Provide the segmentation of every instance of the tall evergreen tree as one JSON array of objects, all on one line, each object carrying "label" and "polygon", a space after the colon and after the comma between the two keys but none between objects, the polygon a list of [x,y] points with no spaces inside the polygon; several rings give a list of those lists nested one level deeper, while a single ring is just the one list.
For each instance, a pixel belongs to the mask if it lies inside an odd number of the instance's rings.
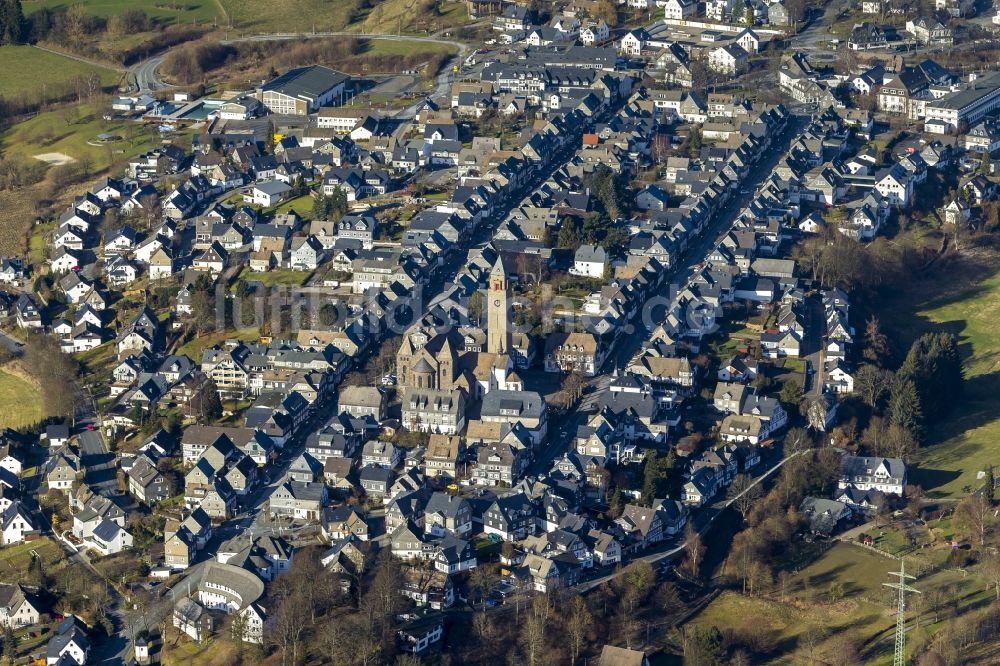
[{"label": "tall evergreen tree", "polygon": [[924,417],[917,387],[913,380],[906,376],[897,375],[892,387],[887,411],[887,415],[891,424],[905,429],[913,433],[918,440],[923,430]]},{"label": "tall evergreen tree", "polygon": [[22,6],[20,0],[2,0],[2,4],[0,4],[0,44],[19,44],[24,43],[26,22],[24,18]]}]

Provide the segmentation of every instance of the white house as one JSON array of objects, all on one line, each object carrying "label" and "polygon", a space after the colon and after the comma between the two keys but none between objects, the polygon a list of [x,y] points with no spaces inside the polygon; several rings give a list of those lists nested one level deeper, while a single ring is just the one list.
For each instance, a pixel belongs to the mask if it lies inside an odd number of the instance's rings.
[{"label": "white house", "polygon": [[30,513],[19,501],[14,501],[3,513],[0,517],[0,545],[9,545],[23,542],[27,534],[37,530]]},{"label": "white house", "polygon": [[649,37],[644,29],[640,28],[629,32],[619,41],[619,51],[625,55],[636,56],[641,55],[642,50],[648,41]]},{"label": "white house", "polygon": [[270,207],[276,205],[286,198],[287,194],[291,191],[291,187],[287,184],[276,180],[260,182],[255,185],[249,195],[245,194],[244,199],[245,201],[265,207]]},{"label": "white house", "polygon": [[602,43],[610,38],[610,32],[606,23],[602,20],[595,23],[591,23],[580,32],[580,40],[583,45],[587,46],[591,46]]},{"label": "white house", "polygon": [[664,15],[666,19],[681,20],[688,19],[694,16],[697,9],[697,3],[693,0],[667,0],[664,6]]},{"label": "white house", "polygon": [[875,189],[890,206],[905,207],[909,204],[913,194],[913,183],[912,178],[908,171],[899,164],[895,164],[884,172],[876,176]]},{"label": "white house", "polygon": [[903,495],[906,484],[906,467],[903,461],[897,458],[886,458],[845,455],[841,461],[841,475],[837,488],[844,489],[851,487],[864,491],[869,490],[877,490],[888,494]]},{"label": "white house", "polygon": [[709,69],[721,74],[732,75],[745,70],[748,64],[749,55],[745,49],[738,44],[731,44],[717,47],[709,52],[708,64]]},{"label": "white house", "polygon": [[592,245],[582,245],[576,252],[574,256],[574,264],[570,271],[572,274],[599,279],[604,276],[605,268],[607,261],[607,254],[603,247]]},{"label": "white house", "polygon": [[738,34],[735,41],[749,54],[755,54],[759,52],[761,41],[759,36],[751,28],[747,28]]},{"label": "white house", "polygon": [[0,626],[16,628],[38,624],[40,617],[39,610],[27,598],[19,585],[0,584]]},{"label": "white house", "polygon": [[104,519],[97,526],[90,535],[84,541],[85,546],[100,553],[105,556],[118,553],[132,546],[134,537],[113,521]]}]

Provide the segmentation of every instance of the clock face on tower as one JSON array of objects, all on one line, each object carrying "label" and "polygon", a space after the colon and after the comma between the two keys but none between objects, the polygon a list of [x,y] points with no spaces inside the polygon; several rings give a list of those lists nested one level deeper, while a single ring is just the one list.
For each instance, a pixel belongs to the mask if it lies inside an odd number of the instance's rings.
[{"label": "clock face on tower", "polygon": [[500,307],[501,302],[499,299],[495,299],[494,302],[494,306]]}]

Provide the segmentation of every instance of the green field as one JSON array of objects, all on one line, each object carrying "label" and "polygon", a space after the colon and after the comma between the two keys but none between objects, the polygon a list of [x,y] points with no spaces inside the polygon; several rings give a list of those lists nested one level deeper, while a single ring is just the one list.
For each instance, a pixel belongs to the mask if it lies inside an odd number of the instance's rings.
[{"label": "green field", "polygon": [[[753,638],[761,648],[755,650],[754,663],[785,664],[810,663],[836,663],[843,645],[839,639],[846,637],[861,651],[863,664],[887,665],[892,663],[891,632],[894,626],[891,603],[892,592],[881,584],[889,581],[888,572],[898,570],[898,561],[883,557],[846,543],[837,543],[811,564],[792,576],[784,592],[784,599],[777,584],[762,596],[749,597],[733,592],[724,592],[690,622],[695,625],[729,631],[742,642]],[[942,569],[931,575],[918,578],[913,584],[926,594],[937,588],[948,590],[962,607],[973,607],[985,598],[982,581],[973,575],[966,576],[954,569]],[[804,653],[811,643],[815,662],[804,658]],[[947,554],[941,549],[935,549],[937,555]]]},{"label": "green field", "polygon": [[185,0],[181,2],[158,0],[22,0],[23,10],[26,16],[42,8],[57,9],[64,9],[74,5],[83,5],[91,15],[106,17],[119,14],[125,9],[141,9],[151,17],[173,23],[210,22],[219,15],[219,6],[212,0]]},{"label": "green field", "polygon": [[72,92],[74,79],[82,75],[97,73],[101,78],[102,86],[106,88],[117,84],[121,74],[113,70],[86,63],[29,46],[0,45],[0,61],[4,65],[0,70],[0,95],[10,98],[28,98],[37,97],[37,101],[42,102],[61,98]]},{"label": "green field", "polygon": [[377,55],[408,56],[415,53],[427,54],[429,56],[435,54],[454,54],[456,49],[449,45],[422,41],[401,41],[385,39],[368,39],[362,55]]},{"label": "green field", "polygon": [[42,418],[41,397],[37,389],[19,377],[0,371],[0,428],[22,428],[37,424]]},{"label": "green field", "polygon": [[[94,173],[99,173],[110,167],[115,160],[121,160],[149,149],[162,141],[153,129],[146,129],[133,122],[103,120],[95,105],[82,104],[59,110],[42,113],[15,125],[0,135],[0,148],[8,155],[21,155],[27,157],[48,153],[62,153],[78,161],[86,160]],[[104,144],[97,143],[97,136],[106,133],[122,137],[120,141]],[[181,145],[187,145],[187,134],[179,133],[173,138]]]},{"label": "green field", "polygon": [[[932,428],[928,436],[929,445],[921,449],[918,460],[921,466],[911,476],[912,482],[920,485],[934,498],[963,497],[983,483],[975,477],[988,464],[1000,466],[1000,327],[997,323],[1000,312],[1000,275],[969,270],[970,280],[954,280],[949,288],[936,284],[922,284],[912,291],[915,304],[911,314],[896,312],[903,309],[894,307],[892,315],[901,320],[892,322],[897,330],[917,335],[925,330],[946,330],[957,334],[965,361],[966,384],[964,396],[945,422]],[[921,302],[921,296],[933,289],[946,289],[946,294]]]}]

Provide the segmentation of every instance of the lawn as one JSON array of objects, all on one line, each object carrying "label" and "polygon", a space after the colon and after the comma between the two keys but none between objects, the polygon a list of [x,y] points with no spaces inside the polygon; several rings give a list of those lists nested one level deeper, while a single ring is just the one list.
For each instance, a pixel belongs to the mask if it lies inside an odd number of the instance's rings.
[{"label": "lawn", "polygon": [[62,9],[77,5],[83,6],[89,14],[102,17],[107,17],[119,14],[125,9],[141,9],[151,17],[172,23],[201,23],[210,22],[218,16],[218,5],[212,0],[184,0],[184,2],[165,2],[161,0],[22,0],[23,12],[28,15],[43,8]]},{"label": "lawn", "polygon": [[279,285],[290,288],[300,287],[311,274],[309,271],[299,271],[284,269],[268,271],[269,272],[252,272],[245,268],[237,277],[249,283],[257,282],[268,288]]},{"label": "lawn", "polygon": [[41,538],[36,540],[29,541],[0,548],[0,582],[12,584],[20,582],[27,571],[32,558],[32,550],[41,557],[46,571],[52,574],[64,557],[63,549],[49,538]]},{"label": "lawn", "polygon": [[230,338],[246,342],[254,342],[259,340],[260,334],[258,328],[247,328],[249,329],[229,330],[206,334],[194,338],[182,346],[176,353],[188,356],[199,363],[204,350],[215,345],[221,344]]},{"label": "lawn", "polygon": [[282,203],[276,207],[274,212],[277,214],[283,214],[292,211],[298,214],[300,218],[307,218],[312,216],[312,211],[314,202],[311,193],[303,196],[288,200]]},{"label": "lawn", "polygon": [[893,330],[915,336],[927,330],[948,330],[958,335],[965,363],[965,395],[946,420],[931,429],[928,435],[928,445],[921,449],[918,459],[920,467],[911,474],[912,483],[921,485],[931,498],[956,498],[966,495],[982,483],[976,476],[987,464],[1000,465],[1000,328],[996,324],[1000,309],[1000,276],[992,267],[997,258],[993,257],[987,271],[955,267],[949,270],[973,276],[966,280],[954,280],[945,285],[935,280],[925,280],[911,286],[902,302],[894,300],[884,319]]},{"label": "lawn", "polygon": [[408,56],[415,53],[425,53],[429,56],[433,54],[454,54],[457,50],[449,45],[420,41],[404,41],[380,39],[369,39],[362,55],[379,55]]},{"label": "lawn", "polygon": [[73,79],[96,72],[100,77],[102,86],[106,88],[116,85],[121,77],[120,73],[110,69],[86,63],[29,46],[0,45],[0,62],[4,63],[4,67],[0,68],[0,95],[10,98],[36,98],[39,103],[62,98],[73,92]]},{"label": "lawn", "polygon": [[42,419],[41,398],[39,391],[33,386],[23,379],[14,375],[0,371],[0,428],[7,427],[17,429],[33,425]]},{"label": "lawn", "polygon": [[[61,110],[42,113],[12,127],[0,135],[0,148],[8,155],[19,155],[30,157],[46,153],[62,153],[79,162],[85,161],[95,175],[111,167],[112,163],[140,153],[160,143],[161,137],[152,129],[146,129],[133,122],[104,120],[94,105],[80,104]],[[96,137],[103,132],[122,137],[120,141],[104,144],[97,143]],[[173,139],[182,145],[186,145],[187,135],[179,134]]]},{"label": "lawn", "polygon": [[[894,625],[891,605],[893,592],[882,585],[890,580],[888,572],[898,570],[898,562],[845,543],[837,543],[813,562],[791,577],[783,601],[777,588],[764,597],[747,597],[734,592],[724,592],[692,620],[692,624],[704,627],[715,626],[740,638],[758,637],[760,648],[755,657],[769,657],[757,663],[796,664],[796,653],[811,632],[817,640],[817,655],[826,655],[827,663],[835,663],[835,652],[840,646],[836,637],[844,633],[863,648],[864,664],[892,664],[890,632]],[[942,587],[963,606],[979,603],[984,593],[982,583],[973,576],[965,576],[953,569],[945,569],[926,577],[921,577],[911,583],[925,593]]]}]

